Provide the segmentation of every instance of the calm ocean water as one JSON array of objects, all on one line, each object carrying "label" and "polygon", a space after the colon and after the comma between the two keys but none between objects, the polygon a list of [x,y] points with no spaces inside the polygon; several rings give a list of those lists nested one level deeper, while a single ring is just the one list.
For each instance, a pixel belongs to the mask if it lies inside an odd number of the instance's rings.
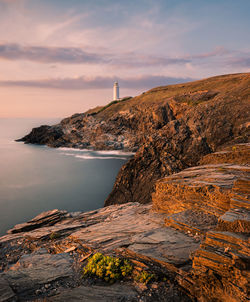
[{"label": "calm ocean water", "polygon": [[29,145],[15,142],[14,140],[23,136],[28,133],[31,128],[43,124],[53,124],[59,121],[49,119],[45,120],[23,119],[0,119],[0,235],[4,234],[7,230],[16,224],[27,221],[43,211],[54,209],[63,209],[69,211],[86,211],[96,209],[102,207],[105,199],[111,191],[116,176],[120,168],[128,159],[131,154],[115,151],[96,151],[77,150],[65,148],[54,149],[43,146]]}]

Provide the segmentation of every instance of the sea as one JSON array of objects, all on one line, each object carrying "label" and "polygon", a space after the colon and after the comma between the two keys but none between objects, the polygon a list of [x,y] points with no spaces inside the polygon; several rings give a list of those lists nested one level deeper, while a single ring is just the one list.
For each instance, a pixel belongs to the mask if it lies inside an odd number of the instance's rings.
[{"label": "sea", "polygon": [[30,220],[41,212],[54,209],[67,210],[68,212],[87,211],[103,207],[106,198],[111,191],[119,170],[133,154],[120,151],[96,151],[67,148],[50,148],[45,146],[26,144],[14,140],[20,138],[29,133],[32,128],[45,124],[52,125],[60,121],[60,119],[26,119],[22,118],[16,119],[0,118],[0,235],[5,234],[7,230],[11,228],[15,225]]}]

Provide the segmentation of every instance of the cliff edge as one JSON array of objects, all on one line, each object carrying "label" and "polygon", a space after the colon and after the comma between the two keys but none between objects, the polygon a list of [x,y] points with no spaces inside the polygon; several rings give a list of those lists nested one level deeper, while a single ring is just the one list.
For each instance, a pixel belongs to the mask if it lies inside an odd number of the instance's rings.
[{"label": "cliff edge", "polygon": [[121,149],[137,152],[120,170],[113,189],[106,201],[104,209],[83,213],[71,213],[55,210],[43,213],[25,223],[16,226],[0,239],[0,301],[165,301],[188,302],[195,301],[204,302],[249,301],[250,226],[249,187],[250,182],[249,171],[250,146],[249,141],[249,116],[250,74],[235,74],[215,77],[190,83],[155,88],[137,97],[124,99],[63,120],[58,125],[38,127],[21,140],[27,143],[46,144],[53,147],[62,146],[99,149]]},{"label": "cliff edge", "polygon": [[[98,210],[84,213],[68,213],[64,211],[55,210],[42,213],[28,222],[17,225],[0,238],[0,301],[104,301],[187,302],[197,301],[202,302],[249,301],[249,268],[250,256],[249,235],[250,231],[249,192],[249,162],[250,148],[249,144],[236,144],[235,148],[213,153],[203,159],[206,163],[163,178],[157,181],[151,204],[130,203],[108,206]],[[119,263],[129,263],[126,271],[119,275]],[[231,162],[236,155],[238,163]],[[83,273],[90,269],[88,275]]]},{"label": "cliff edge", "polygon": [[249,117],[250,73],[218,76],[198,81],[182,84],[158,87],[133,98],[125,98],[119,101],[115,101],[103,107],[99,107],[80,114],[76,114],[68,118],[63,119],[59,124],[52,126],[45,125],[34,129],[27,135],[20,140],[26,143],[45,144],[52,147],[60,147],[87,148],[99,150],[106,150],[115,149],[136,152],[135,156],[121,168],[112,191],[105,202],[105,205],[118,204],[130,202],[150,203],[155,181],[160,178],[198,164],[199,160],[205,155],[216,151],[228,145],[239,143],[245,143],[249,141]]}]

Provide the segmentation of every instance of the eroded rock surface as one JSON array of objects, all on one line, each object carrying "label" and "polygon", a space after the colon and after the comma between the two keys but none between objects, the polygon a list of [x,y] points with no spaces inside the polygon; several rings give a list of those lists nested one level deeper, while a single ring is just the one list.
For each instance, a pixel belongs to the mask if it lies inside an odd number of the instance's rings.
[{"label": "eroded rock surface", "polygon": [[169,213],[177,213],[184,209],[189,209],[202,211],[209,213],[218,217],[230,208],[231,198],[232,197],[234,184],[236,180],[247,178],[250,171],[250,167],[243,165],[219,164],[221,165],[208,165],[195,167],[186,169],[183,171],[172,175],[156,182],[155,191],[152,196],[154,206],[157,210]]},{"label": "eroded rock surface", "polygon": [[[201,301],[248,301],[249,293],[249,287],[250,239],[249,235],[250,231],[249,191],[250,185],[249,168],[248,164],[235,165],[227,163],[221,163],[214,165],[207,165],[190,168],[157,181],[154,193],[152,197],[154,208],[158,211],[168,214],[165,220],[166,225],[182,231],[199,235],[204,238],[200,246],[192,255],[192,270],[184,277],[179,279],[180,284]],[[245,154],[239,162],[243,163],[247,160]],[[209,156],[209,161],[219,155],[217,154]],[[249,147],[243,146],[248,153]],[[229,163],[232,158],[229,151]],[[228,161],[223,154],[224,162]],[[220,155],[219,161],[223,162]]]},{"label": "eroded rock surface", "polygon": [[55,301],[61,302],[65,301],[66,302],[70,301],[97,302],[109,302],[124,301],[133,302],[138,301],[138,292],[131,286],[114,284],[110,286],[80,286],[71,290],[63,291],[58,295],[54,297],[48,299],[48,301],[54,302]]},{"label": "eroded rock surface", "polygon": [[[249,264],[250,260],[249,223],[250,219],[249,206],[249,186],[250,182],[248,165],[234,165],[230,163],[222,163],[214,165],[206,165],[190,168],[157,181],[153,198],[153,204],[128,203],[120,205],[114,205],[86,213],[68,213],[55,210],[42,213],[27,223],[33,227],[31,229],[24,224],[14,227],[10,233],[0,238],[0,254],[1,266],[0,281],[2,285],[2,301],[62,301],[70,300],[75,301],[193,301],[207,302],[212,301],[248,301]],[[158,276],[157,282],[143,285],[129,279],[110,286],[99,280],[88,278],[82,280],[83,268],[89,257],[97,252],[129,259],[137,272],[146,270]]]},{"label": "eroded rock surface", "polygon": [[11,234],[18,233],[28,231],[39,228],[43,226],[48,226],[53,225],[64,218],[67,212],[65,211],[60,211],[56,209],[55,210],[42,213],[31,220],[25,223],[16,225],[15,227],[7,231]]},{"label": "eroded rock surface", "polygon": [[[249,74],[234,74],[214,77],[200,81],[154,88],[134,98],[126,98],[118,102],[112,102],[108,105],[77,114],[63,120],[59,124],[52,126],[43,126],[33,129],[31,133],[20,140],[26,143],[46,144],[52,147],[61,147],[86,148],[102,150],[117,150],[138,151],[133,159],[123,166],[118,175],[113,190],[104,204],[108,205],[129,202],[136,202],[145,203],[150,202],[154,186],[154,182],[158,179],[197,164],[205,155],[219,150],[226,145],[249,142],[249,112],[250,78]],[[240,157],[237,150],[231,159],[233,160]]]},{"label": "eroded rock surface", "polygon": [[[0,254],[2,266],[1,280],[4,280],[5,296],[11,296],[22,301],[30,301],[36,298],[47,299],[51,296],[51,301],[65,301],[66,297],[77,300],[82,294],[86,302],[90,297],[93,301],[119,301],[123,299],[127,301],[139,301],[141,296],[147,296],[146,301],[165,301],[160,298],[163,291],[167,302],[171,295],[176,296],[175,301],[189,301],[188,297],[174,281],[166,286],[164,282],[153,288],[145,286],[141,289],[134,283],[129,281],[111,287],[102,283],[96,284],[82,278],[82,266],[92,254],[98,251],[107,254],[113,254],[128,258],[141,268],[149,268],[153,271],[155,270],[161,274],[168,274],[172,281],[181,267],[186,271],[191,269],[190,255],[199,247],[200,239],[170,228],[166,228],[164,224],[164,215],[152,212],[152,205],[142,205],[138,203],[130,203],[123,205],[116,205],[85,213],[64,214],[60,220],[51,225],[41,225],[40,220],[47,221],[59,210],[49,211],[38,216],[33,219],[33,229],[15,227],[20,232],[10,233],[0,238]],[[99,299],[102,292],[102,300]]]},{"label": "eroded rock surface", "polygon": [[[110,301],[197,301],[201,302],[218,301],[248,301],[249,264],[250,260],[249,227],[250,216],[249,209],[249,149],[249,73],[216,77],[191,83],[155,88],[136,98],[131,98],[64,119],[59,125],[36,128],[22,140],[28,143],[46,144],[53,147],[67,146],[81,148],[138,150],[133,158],[124,165],[118,175],[113,190],[106,201],[106,208],[84,213],[68,213],[56,210],[43,213],[26,223],[16,226],[0,239],[0,285],[1,301],[57,301],[90,299],[94,301],[108,301],[100,295],[105,294]],[[96,251],[129,259],[137,272],[145,270],[157,275],[157,281],[146,286],[129,279],[110,286],[97,279],[82,279],[82,268]]]},{"label": "eroded rock surface", "polygon": [[135,201],[146,203],[151,201],[151,194],[154,189],[154,182],[161,178],[180,171],[186,168],[198,165],[204,156],[215,151],[220,148],[227,145],[240,147],[237,143],[245,143],[249,142],[249,125],[247,122],[249,119],[249,97],[241,100],[229,97],[226,99],[217,99],[202,103],[186,111],[184,115],[178,119],[172,120],[159,130],[148,136],[146,141],[143,146],[139,148],[135,156],[126,163],[120,170],[112,191],[105,202],[105,205]]}]

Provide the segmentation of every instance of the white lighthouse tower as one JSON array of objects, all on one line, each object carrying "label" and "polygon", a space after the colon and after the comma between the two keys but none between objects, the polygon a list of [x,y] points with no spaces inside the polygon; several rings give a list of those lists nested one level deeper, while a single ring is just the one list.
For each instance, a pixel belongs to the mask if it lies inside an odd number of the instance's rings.
[{"label": "white lighthouse tower", "polygon": [[119,87],[118,82],[115,82],[113,88],[113,100],[118,100],[119,98]]}]

